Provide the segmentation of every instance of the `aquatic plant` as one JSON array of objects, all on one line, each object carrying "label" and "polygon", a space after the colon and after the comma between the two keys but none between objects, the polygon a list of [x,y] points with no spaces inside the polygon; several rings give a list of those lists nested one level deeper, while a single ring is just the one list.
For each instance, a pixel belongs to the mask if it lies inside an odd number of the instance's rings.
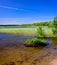
[{"label": "aquatic plant", "polygon": [[26,46],[33,47],[44,46],[46,46],[46,40],[44,39],[33,38],[35,39],[27,40],[26,40],[24,45]]}]

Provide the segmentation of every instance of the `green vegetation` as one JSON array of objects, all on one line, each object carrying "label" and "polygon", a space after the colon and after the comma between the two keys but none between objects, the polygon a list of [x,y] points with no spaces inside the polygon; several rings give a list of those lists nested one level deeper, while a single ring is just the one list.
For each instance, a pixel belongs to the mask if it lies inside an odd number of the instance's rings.
[{"label": "green vegetation", "polygon": [[41,37],[45,37],[45,36],[43,32],[43,26],[39,26],[37,29],[37,38]]},{"label": "green vegetation", "polygon": [[0,33],[12,34],[19,35],[27,35],[32,36],[37,34],[37,29],[35,28],[1,28],[0,31]]},{"label": "green vegetation", "polygon": [[56,28],[57,26],[57,17],[54,18],[54,24]]},{"label": "green vegetation", "polygon": [[46,41],[47,40],[43,39],[33,38],[35,39],[27,40],[24,45],[28,47],[35,47],[42,46],[46,46]]},{"label": "green vegetation", "polygon": [[43,22],[42,24],[42,21],[39,25],[37,24],[31,24],[34,25],[38,26],[37,31],[37,38],[35,39],[27,40],[25,46],[40,46],[38,45],[43,46],[44,45],[45,47],[46,43],[46,40],[44,38],[44,40],[40,38],[47,37],[57,37],[57,16],[56,18],[55,16],[54,21],[50,22],[46,23],[48,22]]},{"label": "green vegetation", "polygon": [[51,21],[49,22],[42,22],[30,24],[22,24],[22,26],[49,26],[51,22],[52,24],[52,21]]},{"label": "green vegetation", "polygon": [[53,30],[53,28],[48,26],[38,26],[37,31],[37,38],[31,39],[32,40],[28,40],[25,42],[25,46],[31,47],[35,47],[38,46],[36,47],[41,46],[46,46],[47,44],[46,45],[46,40],[42,38],[46,37],[44,38],[50,37],[54,37]]},{"label": "green vegetation", "polygon": [[52,28],[50,28],[46,26],[37,26],[39,27],[31,28],[0,28],[0,33],[10,34],[21,35],[25,35],[29,36],[28,35],[30,36],[33,35],[31,36],[35,35],[36,36],[37,34],[37,37],[47,37],[48,36],[53,37],[53,32]]},{"label": "green vegetation", "polygon": [[44,26],[39,26],[37,29],[37,38],[42,37],[54,37],[53,30],[53,28],[52,27]]},{"label": "green vegetation", "polygon": [[54,20],[54,25],[53,23],[54,27],[54,33],[56,37],[57,35],[57,17],[55,17]]},{"label": "green vegetation", "polygon": [[[0,28],[0,33],[12,34],[25,35],[30,36],[28,35],[32,36],[30,35],[34,36],[32,35],[37,35],[37,38],[35,39],[28,40],[24,43],[27,43],[24,45],[33,46],[37,45],[35,46],[40,45],[46,45],[46,41],[43,39],[40,38],[49,37],[57,37],[57,17],[55,17],[53,21],[47,22],[43,22],[30,24],[22,24],[21,26],[26,26],[24,27],[29,26],[37,26],[35,28],[31,27],[33,28]],[[11,25],[3,25],[7,27],[8,26],[13,26]],[[15,26],[19,26],[21,25],[12,25]]]}]

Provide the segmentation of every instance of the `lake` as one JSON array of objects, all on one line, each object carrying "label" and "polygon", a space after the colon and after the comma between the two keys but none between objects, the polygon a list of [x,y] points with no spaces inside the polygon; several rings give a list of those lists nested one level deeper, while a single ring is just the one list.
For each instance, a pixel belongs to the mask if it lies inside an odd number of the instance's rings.
[{"label": "lake", "polygon": [[51,38],[53,39],[49,38],[45,39],[47,40],[47,43],[50,43],[45,47],[42,46],[38,47],[26,47],[23,45],[25,42],[25,40],[34,38],[37,36],[29,36],[15,35],[7,34],[3,33],[5,34],[0,33],[0,65],[52,65],[52,62],[55,62],[53,61],[57,59],[57,47],[56,42],[57,44],[57,38]]}]

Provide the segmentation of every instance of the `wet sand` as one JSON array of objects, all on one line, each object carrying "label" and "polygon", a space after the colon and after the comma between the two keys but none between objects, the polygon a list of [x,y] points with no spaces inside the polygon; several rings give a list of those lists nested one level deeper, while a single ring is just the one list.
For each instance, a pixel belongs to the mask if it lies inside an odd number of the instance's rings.
[{"label": "wet sand", "polygon": [[[22,44],[24,44],[24,39],[22,42],[22,39],[10,38],[2,38],[4,39],[0,38],[0,45],[1,43],[0,48],[0,65],[57,65],[57,64],[54,63],[57,63],[56,61],[57,59],[57,46],[53,46],[41,47],[26,47]],[[56,43],[57,43],[57,42],[56,41]]]}]

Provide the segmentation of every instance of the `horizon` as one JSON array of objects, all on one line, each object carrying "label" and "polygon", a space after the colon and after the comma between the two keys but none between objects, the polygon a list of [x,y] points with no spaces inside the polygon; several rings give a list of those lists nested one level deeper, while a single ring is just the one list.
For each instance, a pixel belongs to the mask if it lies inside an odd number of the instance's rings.
[{"label": "horizon", "polygon": [[[22,20],[22,24],[19,20],[21,19],[18,20],[18,17],[16,21],[14,21],[14,18],[9,18],[5,19],[7,18],[2,18],[2,21],[5,23],[1,23],[0,21],[0,25],[17,25],[28,24],[38,23],[43,22],[49,22],[53,21],[54,17],[53,18],[53,19],[46,21],[42,21],[38,20],[40,21],[35,21],[33,22],[29,21],[29,23],[27,23],[23,21]],[[1,19],[0,18],[0,20],[1,20]],[[13,21],[12,22],[12,20],[13,20]]]},{"label": "horizon", "polygon": [[16,0],[9,0],[11,1],[5,0],[1,0],[0,3],[0,24],[28,24],[40,22],[48,22],[53,20],[56,15],[57,17],[57,0],[18,0],[20,1]]}]

